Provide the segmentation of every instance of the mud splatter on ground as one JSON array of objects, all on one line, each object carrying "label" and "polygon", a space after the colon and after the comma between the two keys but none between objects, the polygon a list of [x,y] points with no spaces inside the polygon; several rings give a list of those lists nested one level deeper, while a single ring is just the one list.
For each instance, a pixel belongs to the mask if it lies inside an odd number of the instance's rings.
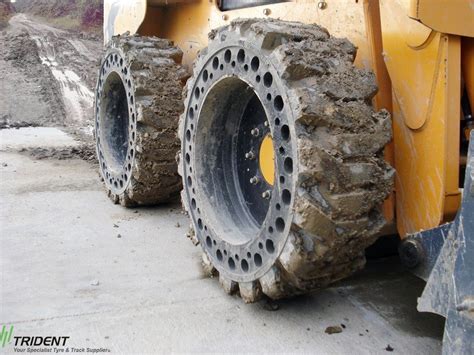
[{"label": "mud splatter on ground", "polygon": [[78,147],[54,148],[46,148],[42,147],[30,148],[22,148],[20,152],[28,155],[38,160],[47,159],[53,159],[64,160],[77,158],[88,161],[96,162],[95,150],[89,145],[84,144]]}]

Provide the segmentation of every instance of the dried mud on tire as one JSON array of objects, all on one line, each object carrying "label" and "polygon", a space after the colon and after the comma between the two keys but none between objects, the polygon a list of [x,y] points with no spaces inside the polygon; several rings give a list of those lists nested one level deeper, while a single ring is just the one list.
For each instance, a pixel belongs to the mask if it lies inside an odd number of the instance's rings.
[{"label": "dried mud on tire", "polygon": [[[102,61],[97,87],[95,108],[96,112],[95,131],[98,158],[101,172],[109,196],[114,203],[119,203],[124,206],[150,205],[171,201],[178,198],[181,184],[177,171],[175,156],[179,148],[179,141],[176,136],[179,115],[182,111],[182,88],[188,75],[184,68],[180,66],[182,51],[173,46],[170,41],[153,37],[145,37],[124,35],[113,38]],[[109,123],[101,118],[108,113],[109,94],[103,95],[103,91],[122,84],[124,88],[113,91],[111,95],[124,95],[123,99],[116,100],[116,103],[127,102],[125,111],[121,116],[127,115],[128,119],[124,125],[126,132],[122,132],[124,142],[115,147],[119,130],[108,130],[104,125]],[[124,144],[126,147],[119,162],[115,162],[114,157]],[[114,120],[120,118],[112,111],[111,116]],[[117,82],[111,82],[113,76]]]},{"label": "dried mud on tire", "polygon": [[[391,139],[391,119],[385,110],[375,112],[370,103],[377,90],[374,74],[353,65],[357,50],[348,40],[331,37],[325,29],[317,26],[276,20],[243,19],[211,32],[209,47],[203,50],[196,62],[193,77],[188,81],[185,112],[180,119],[181,156],[179,168],[184,187],[182,198],[204,252],[203,263],[209,272],[218,269],[220,283],[227,293],[238,292],[245,302],[255,302],[264,295],[276,300],[324,287],[361,269],[365,264],[364,249],[374,242],[385,222],[379,208],[393,188],[393,170],[383,159],[383,149]],[[232,218],[225,218],[225,208],[208,203],[201,188],[203,172],[196,173],[195,164],[199,162],[192,152],[201,151],[197,137],[200,117],[196,117],[203,104],[202,98],[223,77],[245,75],[245,82],[269,102],[263,99],[275,142],[281,143],[281,149],[275,148],[275,181],[268,214],[249,241],[238,246],[219,230],[232,230]],[[217,209],[221,219],[211,218],[208,209]],[[273,79],[264,81],[263,75]]]}]

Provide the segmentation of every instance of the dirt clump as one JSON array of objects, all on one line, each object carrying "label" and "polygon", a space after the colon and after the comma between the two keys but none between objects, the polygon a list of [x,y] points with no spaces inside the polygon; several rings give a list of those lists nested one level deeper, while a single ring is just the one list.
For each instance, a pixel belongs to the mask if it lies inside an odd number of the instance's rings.
[{"label": "dirt clump", "polygon": [[5,45],[4,60],[8,61],[12,61],[12,64],[17,67],[23,69],[27,69],[27,66],[32,66],[41,65],[37,47],[34,41],[30,37],[26,30],[22,30],[18,33],[11,33],[7,34],[3,39]]},{"label": "dirt clump", "polygon": [[20,150],[20,153],[23,153],[37,160],[49,159],[66,160],[78,158],[83,160],[92,162],[96,162],[96,158],[95,151],[91,145],[83,144],[78,147],[55,148],[47,147],[24,148]]},{"label": "dirt clump", "polygon": [[34,122],[20,121],[13,121],[11,115],[7,113],[0,116],[0,129],[4,129],[15,128],[17,129],[25,127],[38,127],[39,125],[40,124]]},{"label": "dirt clump", "polygon": [[341,333],[343,331],[341,327],[339,326],[329,326],[325,329],[325,333],[330,334],[330,335],[333,334]]}]

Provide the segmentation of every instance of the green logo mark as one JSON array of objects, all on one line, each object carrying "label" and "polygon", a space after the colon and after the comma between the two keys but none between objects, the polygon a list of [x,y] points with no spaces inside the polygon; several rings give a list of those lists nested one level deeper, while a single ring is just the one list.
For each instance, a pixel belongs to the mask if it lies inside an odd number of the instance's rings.
[{"label": "green logo mark", "polygon": [[14,327],[13,325],[11,326],[9,331],[7,331],[7,327],[4,325],[3,324],[2,330],[0,334],[0,342],[2,345],[2,347],[6,347],[4,346],[11,341],[12,336]]}]

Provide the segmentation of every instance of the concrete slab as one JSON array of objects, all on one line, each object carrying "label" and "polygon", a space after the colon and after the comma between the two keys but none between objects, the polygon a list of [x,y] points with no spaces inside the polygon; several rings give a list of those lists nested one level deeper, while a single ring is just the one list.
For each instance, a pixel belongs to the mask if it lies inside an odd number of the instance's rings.
[{"label": "concrete slab", "polygon": [[42,147],[54,148],[77,147],[79,144],[73,138],[57,128],[51,127],[24,127],[20,128],[0,129],[0,151],[13,150]]},{"label": "concrete slab", "polygon": [[[261,304],[245,305],[239,298],[227,296],[220,288],[217,280],[204,277],[199,269],[200,253],[184,236],[188,223],[178,204],[153,208],[127,209],[111,204],[103,192],[95,168],[80,160],[36,160],[14,152],[0,152],[0,252],[1,259],[0,324],[15,325],[15,335],[70,335],[69,346],[80,348],[105,348],[117,353],[221,352],[282,352],[374,354],[384,353],[389,344],[397,353],[418,354],[440,354],[443,319],[430,314],[421,314],[416,312],[416,298],[422,292],[423,282],[403,271],[395,260],[373,263],[361,274],[316,294],[279,302],[279,310],[270,313]],[[327,326],[343,324],[343,333],[329,335],[324,332]],[[13,346],[7,345],[2,351],[13,352]]]}]

